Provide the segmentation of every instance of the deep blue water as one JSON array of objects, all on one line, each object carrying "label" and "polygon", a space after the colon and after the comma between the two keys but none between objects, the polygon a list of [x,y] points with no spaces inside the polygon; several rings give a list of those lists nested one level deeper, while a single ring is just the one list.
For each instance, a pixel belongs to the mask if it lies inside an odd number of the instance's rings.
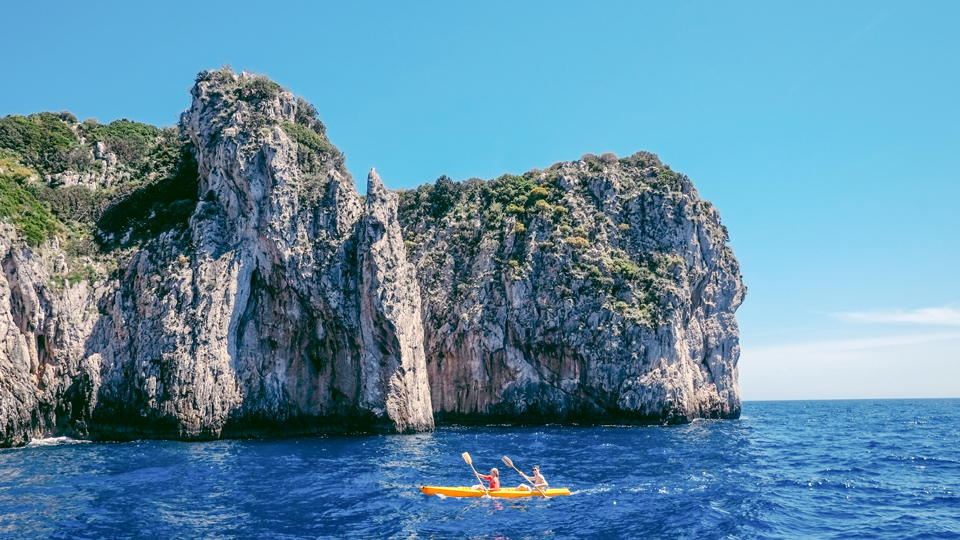
[{"label": "deep blue water", "polygon": [[[634,427],[444,428],[429,434],[398,436],[328,437],[258,441],[91,443],[62,443],[0,451],[0,538],[505,538],[641,538],[645,539],[794,538],[853,539],[960,538],[960,400],[887,400],[879,401],[745,402],[743,419],[732,421],[702,421],[675,427]],[[574,495],[548,499],[461,499],[423,496],[418,485],[470,485],[475,479],[460,455],[467,450],[480,470],[499,467],[505,485],[515,485],[521,478],[500,461],[505,454],[525,470],[538,463],[553,487],[568,486]]]}]

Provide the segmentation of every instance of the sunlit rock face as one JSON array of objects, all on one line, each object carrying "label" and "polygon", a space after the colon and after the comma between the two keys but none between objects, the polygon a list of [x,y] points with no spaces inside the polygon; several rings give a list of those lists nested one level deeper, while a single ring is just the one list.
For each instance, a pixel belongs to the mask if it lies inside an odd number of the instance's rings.
[{"label": "sunlit rock face", "polygon": [[[35,174],[0,153],[0,176],[43,185],[59,224],[29,243],[21,221],[0,221],[0,446],[21,445],[39,436],[60,435],[108,440],[144,438],[202,439],[320,433],[429,431],[437,422],[492,423],[670,423],[739,416],[737,309],[746,291],[717,210],[698,196],[690,181],[644,151],[624,159],[607,153],[495,180],[439,181],[409,191],[391,192],[373,170],[362,198],[312,106],[268,79],[225,69],[199,73],[178,129],[158,129],[125,121],[122,129],[146,129],[171,145],[141,141],[149,151],[82,138],[96,132],[67,113],[44,120],[74,136],[73,148],[60,154],[85,166],[44,175]],[[106,211],[93,203],[112,200]]]},{"label": "sunlit rock face", "polygon": [[202,73],[192,91],[193,105],[182,117],[182,128],[194,146],[199,170],[199,200],[186,228],[166,232],[128,255],[110,280],[92,285],[84,281],[59,292],[48,287],[42,259],[56,257],[56,245],[34,251],[5,246],[5,269],[9,268],[0,319],[9,337],[0,368],[4,373],[0,405],[4,444],[15,444],[52,431],[98,438],[170,437],[188,439],[321,432],[426,430],[434,427],[422,337],[419,291],[412,266],[406,259],[396,213],[396,195],[386,191],[376,173],[371,173],[368,198],[362,202],[337,150],[326,139],[322,127],[298,122],[298,100],[265,78],[219,71]]},{"label": "sunlit rock face", "polygon": [[405,193],[400,216],[422,288],[427,357],[434,409],[438,421],[473,422],[547,422],[676,423],[698,418],[736,418],[742,409],[737,379],[739,340],[735,312],[746,292],[717,210],[698,196],[689,179],[670,170],[651,154],[642,152],[620,160],[611,153],[553,165],[550,169],[488,181],[450,182],[446,180]]}]

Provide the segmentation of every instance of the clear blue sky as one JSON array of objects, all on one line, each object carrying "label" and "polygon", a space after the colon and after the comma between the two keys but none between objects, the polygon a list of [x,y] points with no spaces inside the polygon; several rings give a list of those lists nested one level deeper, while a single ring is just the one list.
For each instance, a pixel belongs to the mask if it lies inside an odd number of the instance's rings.
[{"label": "clear blue sky", "polygon": [[169,126],[190,103],[187,92],[197,71],[225,65],[265,74],[314,103],[356,179],[375,165],[390,188],[409,188],[446,174],[456,179],[518,173],[590,153],[651,151],[693,180],[701,195],[719,207],[750,292],[738,315],[742,336],[741,382],[744,399],[907,397],[960,397],[960,9],[960,2],[599,2],[423,2],[241,3],[40,3],[15,2],[5,7],[0,115],[62,109],[106,122],[120,117]]}]

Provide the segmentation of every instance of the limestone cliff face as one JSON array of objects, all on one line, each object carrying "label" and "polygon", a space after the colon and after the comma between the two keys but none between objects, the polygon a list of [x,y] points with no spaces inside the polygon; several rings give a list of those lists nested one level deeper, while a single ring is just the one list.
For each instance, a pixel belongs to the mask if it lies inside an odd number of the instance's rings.
[{"label": "limestone cliff face", "polygon": [[52,279],[50,273],[58,264],[59,247],[55,240],[46,252],[36,252],[21,245],[12,226],[0,224],[0,257],[4,274],[0,283],[0,334],[2,341],[0,352],[0,446],[25,444],[32,437],[45,433],[83,430],[96,402],[96,390],[99,386],[100,357],[87,355],[85,344],[100,317],[95,300],[105,290]]},{"label": "limestone cliff face", "polygon": [[[394,198],[372,173],[366,204],[362,204],[337,152],[320,133],[303,131],[296,123],[299,104],[292,94],[261,78],[221,71],[201,74],[181,123],[196,148],[200,174],[200,199],[185,230],[169,231],[132,253],[110,281],[92,286],[85,282],[59,292],[49,289],[39,254],[6,246],[7,286],[0,289],[10,300],[0,305],[0,324],[6,324],[7,343],[0,406],[4,444],[17,443],[41,433],[60,432],[100,438],[171,437],[188,439],[304,432],[370,430],[404,431],[430,429],[433,423],[420,326],[419,295],[412,268],[404,256]],[[308,137],[309,149],[294,137]]]},{"label": "limestone cliff face", "polygon": [[[371,170],[365,198],[360,197],[337,149],[331,145],[313,107],[267,79],[223,70],[200,73],[179,129],[147,130],[149,140],[179,140],[145,156],[119,144],[120,159],[107,145],[137,127],[128,121],[117,129],[64,119],[78,137],[75,148],[60,151],[57,172],[40,179],[0,152],[0,180],[24,198],[30,189],[47,197],[63,228],[39,247],[24,240],[23,221],[0,222],[0,446],[24,444],[34,437],[55,434],[101,439],[162,438],[197,439],[328,432],[429,430],[435,422],[681,422],[701,417],[737,417],[741,404],[737,385],[738,333],[734,313],[746,292],[717,211],[698,197],[689,180],[645,152],[621,159],[607,153],[517,176],[454,183],[445,178],[411,191],[392,193]],[[93,225],[79,222],[103,208],[111,205]],[[90,146],[83,133],[108,141]]]},{"label": "limestone cliff face", "polygon": [[700,199],[688,179],[671,171],[650,153],[619,159],[611,154],[565,163],[517,177],[507,175],[490,182],[471,181],[460,185],[442,181],[406,194],[402,220],[423,291],[426,346],[434,409],[439,421],[559,421],[677,423],[705,417],[737,418],[741,406],[737,381],[738,331],[734,313],[746,292],[716,209]]},{"label": "limestone cliff face", "polygon": [[397,195],[387,191],[375,171],[370,171],[365,212],[360,225],[360,307],[362,394],[361,403],[370,410],[379,411],[384,406],[401,429],[420,430],[433,426],[433,421],[420,316],[420,293],[413,267],[407,260],[397,215]]}]

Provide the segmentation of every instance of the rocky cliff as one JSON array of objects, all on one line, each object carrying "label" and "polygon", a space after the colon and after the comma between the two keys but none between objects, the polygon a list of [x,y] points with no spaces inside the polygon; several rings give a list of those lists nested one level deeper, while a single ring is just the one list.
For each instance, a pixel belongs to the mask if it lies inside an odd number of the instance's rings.
[{"label": "rocky cliff", "polygon": [[[412,267],[406,259],[396,213],[397,196],[386,191],[376,173],[370,173],[366,202],[360,198],[337,150],[328,143],[322,125],[300,109],[310,107],[265,78],[219,71],[201,74],[192,92],[193,103],[180,122],[198,163],[198,199],[185,226],[169,230],[116,256],[121,262],[110,278],[51,286],[51,261],[61,256],[55,239],[38,250],[18,245],[8,229],[1,246],[7,283],[1,290],[0,323],[6,327],[6,353],[0,357],[0,412],[4,444],[16,444],[38,434],[57,432],[96,438],[176,437],[184,439],[308,432],[374,430],[401,431],[432,429],[433,421],[420,322],[420,298]],[[133,229],[118,234],[130,238]]]},{"label": "rocky cliff", "polygon": [[327,432],[427,430],[440,422],[678,422],[700,417],[736,417],[740,406],[736,377],[738,336],[734,313],[745,292],[717,212],[698,197],[690,182],[645,152],[620,160],[610,154],[489,181],[452,182],[447,179],[399,194],[387,190],[372,170],[363,199],[312,106],[263,77],[224,70],[200,73],[178,130],[158,129],[124,120],[104,126],[63,113],[0,118],[0,257],[4,272],[0,293],[0,445],[16,445],[49,433],[108,440],[153,437],[189,439]]},{"label": "rocky cliff", "polygon": [[716,209],[699,198],[689,179],[670,170],[652,154],[641,152],[623,160],[610,153],[555,165],[520,176],[506,175],[489,182],[476,180],[458,184],[446,180],[405,193],[401,219],[422,289],[426,350],[435,413],[440,421],[618,422],[673,423],[698,418],[737,418],[740,404],[736,366],[739,355],[738,331],[734,313],[745,295],[738,266]]}]

